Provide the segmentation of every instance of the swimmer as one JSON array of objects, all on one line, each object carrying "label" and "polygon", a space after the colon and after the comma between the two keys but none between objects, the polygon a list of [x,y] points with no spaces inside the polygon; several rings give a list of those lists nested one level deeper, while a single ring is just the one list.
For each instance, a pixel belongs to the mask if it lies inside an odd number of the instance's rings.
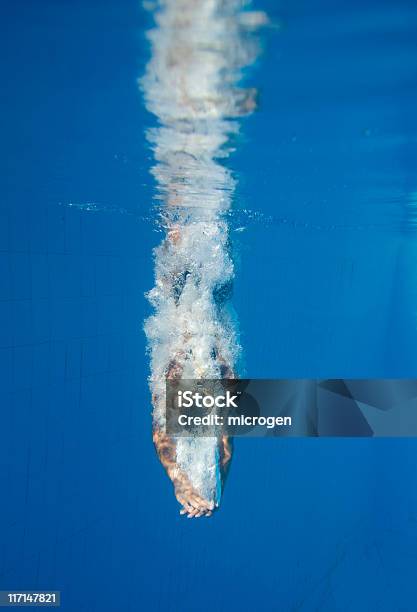
[{"label": "swimmer", "polygon": [[[194,340],[193,335],[187,328],[180,325],[180,320],[181,296],[188,283],[196,283],[195,275],[186,269],[179,266],[181,259],[180,252],[184,238],[185,227],[176,222],[174,223],[167,221],[166,230],[166,237],[161,246],[164,257],[172,258],[174,265],[170,271],[165,271],[159,278],[160,287],[167,300],[172,299],[175,306],[175,319],[178,319],[177,328],[179,348],[176,350],[174,358],[169,361],[164,373],[164,378],[170,380],[179,380],[183,376],[184,366],[188,366],[188,377],[192,376],[196,378],[204,377],[205,369],[198,368],[193,354]],[[181,505],[180,513],[185,514],[190,518],[196,517],[211,516],[216,506],[213,499],[206,499],[192,484],[189,477],[179,465],[177,460],[178,440],[167,434],[162,426],[158,416],[164,413],[164,395],[160,386],[158,391],[154,390],[152,397],[154,412],[153,441],[160,461],[173,484],[175,496]],[[224,485],[232,456],[232,445],[229,437],[222,435],[216,441],[219,460],[218,464],[222,486]],[[218,341],[214,340],[214,344],[210,352],[216,364],[218,374],[222,378],[235,378],[233,370],[227,365],[226,361],[222,356]]]},{"label": "swimmer", "polygon": [[156,183],[157,198],[162,204],[161,214],[166,235],[161,245],[155,249],[155,287],[147,294],[155,313],[144,323],[151,354],[151,386],[153,409],[153,441],[160,461],[173,484],[176,497],[181,506],[180,513],[191,517],[210,517],[219,504],[222,490],[232,458],[232,443],[227,436],[203,438],[174,438],[165,432],[165,380],[234,378],[239,349],[235,318],[228,304],[234,273],[234,267],[229,248],[229,228],[222,214],[230,208],[235,182],[232,172],[220,161],[233,151],[233,139],[239,131],[239,119],[255,110],[258,98],[256,89],[242,87],[243,70],[257,59],[259,47],[252,35],[254,30],[268,21],[264,12],[244,10],[233,0],[165,0],[153,6],[156,27],[148,32],[152,54],[141,82],[147,109],[158,119],[158,124],[146,133],[153,150],[155,161],[151,171]]}]

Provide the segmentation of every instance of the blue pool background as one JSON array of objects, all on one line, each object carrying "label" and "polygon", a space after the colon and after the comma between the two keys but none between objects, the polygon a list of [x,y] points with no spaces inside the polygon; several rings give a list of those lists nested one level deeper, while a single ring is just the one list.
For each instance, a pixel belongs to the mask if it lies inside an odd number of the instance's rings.
[{"label": "blue pool background", "polygon": [[[161,238],[151,221],[153,185],[148,173],[152,158],[143,131],[154,121],[144,110],[137,83],[149,54],[143,34],[151,19],[133,0],[52,2],[4,3],[1,62],[5,89],[2,104],[2,182],[0,213],[1,426],[0,589],[61,589],[63,611],[188,610],[414,610],[416,601],[417,521],[416,440],[238,440],[221,511],[209,520],[187,520],[179,516],[177,503],[153,451],[143,320],[150,312],[143,295],[153,282],[151,251]],[[267,11],[276,27],[265,31],[266,52],[247,78],[260,89],[260,110],[244,122],[236,153],[227,161],[240,180],[235,205],[261,214],[238,217],[246,231],[233,233],[238,267],[234,300],[240,323],[248,377],[415,377],[417,357],[416,112],[416,2],[397,1],[282,2],[259,0],[255,7]],[[106,210],[91,213],[67,205],[97,202]]]}]

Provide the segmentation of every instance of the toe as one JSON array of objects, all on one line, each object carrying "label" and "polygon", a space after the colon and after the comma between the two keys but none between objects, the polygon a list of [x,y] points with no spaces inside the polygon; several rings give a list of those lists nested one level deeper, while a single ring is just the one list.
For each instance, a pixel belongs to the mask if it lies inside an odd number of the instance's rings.
[{"label": "toe", "polygon": [[181,503],[185,512],[190,512],[194,510],[194,507],[190,504],[186,501],[188,500],[183,499],[183,500],[179,502]]}]

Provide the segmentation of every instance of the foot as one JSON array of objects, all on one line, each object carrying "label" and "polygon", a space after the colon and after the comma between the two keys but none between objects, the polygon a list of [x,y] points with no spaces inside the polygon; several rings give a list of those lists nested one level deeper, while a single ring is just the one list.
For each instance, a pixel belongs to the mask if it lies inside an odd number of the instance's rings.
[{"label": "foot", "polygon": [[177,468],[175,475],[173,475],[172,480],[174,487],[175,495],[178,501],[182,506],[180,514],[189,516],[187,518],[196,518],[204,516],[208,517],[212,515],[214,508],[214,503],[208,501],[199,494],[193,487],[185,474],[184,474]]}]

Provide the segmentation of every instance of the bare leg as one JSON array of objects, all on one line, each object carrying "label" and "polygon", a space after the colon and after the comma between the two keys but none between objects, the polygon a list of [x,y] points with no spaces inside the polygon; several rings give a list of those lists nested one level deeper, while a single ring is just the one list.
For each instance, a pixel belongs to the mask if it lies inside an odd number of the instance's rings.
[{"label": "bare leg", "polygon": [[174,486],[175,495],[178,501],[182,506],[181,514],[187,513],[190,518],[194,516],[210,516],[214,508],[214,504],[207,501],[194,489],[186,475],[180,470],[176,462],[176,449],[175,440],[160,430],[156,429],[153,434],[153,440],[160,460]]},{"label": "bare leg", "polygon": [[[204,516],[211,516],[214,509],[214,504],[203,498],[194,488],[188,478],[179,467],[176,461],[176,440],[158,428],[155,428],[153,434],[153,441],[159,458],[162,464],[173,484],[175,495],[182,507],[180,514],[187,514],[189,518]],[[232,456],[232,447],[230,438],[227,436],[222,436],[219,441],[219,448],[221,463],[222,480],[224,483],[229,468]],[[168,369],[167,378],[171,379],[180,378],[182,373],[182,366],[176,361],[172,361]],[[154,403],[158,400],[154,396]]]},{"label": "bare leg", "polygon": [[[189,518],[204,516],[210,516],[214,508],[214,504],[203,498],[194,488],[188,478],[179,467],[176,461],[176,440],[156,427],[153,433],[153,441],[159,458],[174,486],[175,495],[179,503],[182,505],[181,514],[187,514]],[[174,360],[168,365],[167,379],[180,379],[183,369],[178,360]],[[157,397],[153,397],[154,405],[157,401]]]}]

